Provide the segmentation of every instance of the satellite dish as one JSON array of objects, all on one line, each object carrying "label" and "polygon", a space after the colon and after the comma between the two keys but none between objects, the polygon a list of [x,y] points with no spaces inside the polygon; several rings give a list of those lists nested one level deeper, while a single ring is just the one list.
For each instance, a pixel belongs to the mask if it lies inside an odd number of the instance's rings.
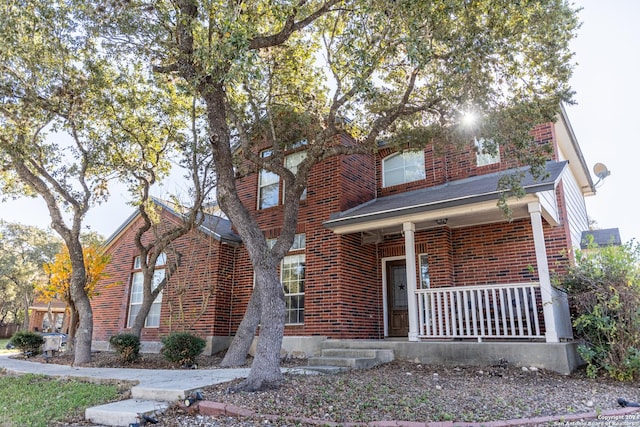
[{"label": "satellite dish", "polygon": [[601,180],[609,176],[611,173],[606,166],[602,163],[596,163],[594,166],[593,170],[595,175]]},{"label": "satellite dish", "polygon": [[599,180],[598,181],[594,186],[595,187],[611,174],[611,173],[606,166],[602,163],[596,163],[593,168],[593,173],[597,176]]}]

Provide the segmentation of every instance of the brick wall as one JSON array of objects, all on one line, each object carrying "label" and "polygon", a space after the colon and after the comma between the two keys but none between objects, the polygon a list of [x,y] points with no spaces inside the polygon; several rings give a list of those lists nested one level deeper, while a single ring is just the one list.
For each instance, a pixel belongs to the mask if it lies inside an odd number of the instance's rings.
[{"label": "brick wall", "polygon": [[[382,188],[381,160],[393,152],[384,148],[375,156],[362,155],[331,158],[314,167],[309,180],[306,200],[301,202],[298,229],[306,233],[305,321],[303,325],[286,326],[285,335],[323,335],[335,338],[381,338],[384,330],[381,262],[384,257],[404,256],[404,240],[401,234],[386,236],[383,243],[362,245],[360,234],[337,236],[322,226],[332,213],[343,211],[374,198],[436,185],[472,176],[504,170],[513,167],[513,161],[507,159],[501,146],[502,163],[477,167],[474,148],[472,142],[444,155],[431,146],[425,148],[425,179],[388,188]],[[457,229],[445,227],[416,232],[416,255],[427,254],[432,287],[444,286],[537,281],[537,269],[530,220],[524,220]],[[281,205],[256,212],[257,178],[256,173],[246,175],[238,181],[238,191],[247,207],[254,212],[261,227],[269,237],[277,237],[282,219]],[[245,250],[240,247],[236,261],[236,279],[233,290],[233,306],[230,322],[233,331],[241,320],[253,286],[253,270]],[[552,227],[545,223],[544,228],[550,262],[560,266],[566,262],[567,235],[564,227]],[[553,123],[536,127],[532,134],[540,144],[553,143]],[[562,211],[563,201],[559,193],[558,202]]]},{"label": "brick wall", "polygon": [[[166,251],[169,264],[174,258],[178,250],[181,255],[181,264],[172,276],[163,291],[160,328],[143,328],[141,341],[156,341],[173,331],[188,330],[202,337],[214,334],[229,335],[230,298],[234,271],[234,248],[225,245],[208,235],[196,230],[176,240]],[[95,320],[93,340],[106,341],[113,335],[129,331],[127,322],[133,261],[138,254],[134,241],[135,234],[142,222],[138,217],[126,228],[108,248],[112,260],[105,270],[108,276],[96,285],[96,295],[91,301]],[[161,217],[167,224],[175,223],[176,218],[164,210]],[[148,232],[144,239],[147,243],[152,237]]]}]

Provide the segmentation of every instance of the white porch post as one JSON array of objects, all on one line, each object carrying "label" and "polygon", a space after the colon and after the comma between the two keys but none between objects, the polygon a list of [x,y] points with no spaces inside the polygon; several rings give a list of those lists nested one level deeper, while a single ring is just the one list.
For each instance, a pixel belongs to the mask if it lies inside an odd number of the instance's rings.
[{"label": "white porch post", "polygon": [[563,323],[566,323],[567,319],[562,319],[563,312],[562,307],[562,301],[556,294],[556,292],[551,285],[551,281],[549,272],[541,213],[541,205],[537,202],[528,203],[528,210],[530,214],[535,248],[541,295],[546,333],[546,342],[559,342],[563,327]]},{"label": "white porch post", "polygon": [[418,309],[416,293],[417,285],[416,275],[417,273],[416,267],[415,244],[414,233],[415,235],[415,224],[411,222],[406,222],[402,224],[405,243],[406,265],[408,304],[409,331],[408,336],[409,341],[418,341]]}]

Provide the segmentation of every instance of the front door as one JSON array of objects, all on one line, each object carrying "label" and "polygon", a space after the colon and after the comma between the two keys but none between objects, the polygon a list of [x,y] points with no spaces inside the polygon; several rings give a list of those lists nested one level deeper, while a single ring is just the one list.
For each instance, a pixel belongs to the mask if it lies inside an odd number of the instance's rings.
[{"label": "front door", "polygon": [[408,303],[407,290],[406,267],[405,260],[390,261],[386,263],[388,315],[388,334],[390,337],[399,336],[407,336],[409,331],[408,316]]}]

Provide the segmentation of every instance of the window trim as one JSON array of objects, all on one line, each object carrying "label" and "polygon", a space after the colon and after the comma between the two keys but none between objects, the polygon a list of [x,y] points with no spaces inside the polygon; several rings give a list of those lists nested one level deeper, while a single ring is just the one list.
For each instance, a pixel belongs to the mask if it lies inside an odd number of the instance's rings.
[{"label": "window trim", "polygon": [[[137,310],[135,316],[132,316],[132,306],[141,306],[142,301],[134,303],[133,301],[136,277],[141,277],[139,286],[142,287],[144,276],[141,268],[140,255],[134,257],[133,268],[131,274],[129,296],[129,300],[127,316],[127,328],[131,328],[139,310]],[[145,320],[144,328],[159,328],[161,324],[161,316],[162,298],[163,292],[161,291],[154,300]],[[153,290],[163,280],[166,274],[166,253],[162,252],[157,259],[157,263],[159,260],[163,264],[157,264],[154,270],[154,275],[152,284]],[[149,317],[154,307],[158,307],[158,324],[149,325]],[[162,278],[156,279],[156,273],[158,273],[158,278],[162,272]]]},{"label": "window trim", "polygon": [[[306,159],[307,155],[307,150],[299,150],[289,154],[285,156],[285,167],[289,170],[295,175],[297,173],[297,169],[300,163],[301,163]],[[299,162],[291,165],[287,165],[287,160],[294,156],[302,154],[302,157]],[[306,200],[307,194],[307,189],[305,188],[300,197],[300,200]],[[285,184],[283,181],[282,192],[282,203],[286,202],[285,201]]]},{"label": "window trim", "polygon": [[[476,166],[479,167],[487,166],[499,163],[501,162],[500,152],[500,148],[499,144],[487,139],[483,138],[474,138],[474,143],[476,154]],[[494,154],[484,152],[484,142],[490,142],[495,144],[496,148],[496,153]]]},{"label": "window trim", "polygon": [[[431,279],[427,253],[421,253],[418,255],[419,267],[418,271],[419,275],[419,279],[420,289],[427,289],[431,288]],[[424,277],[426,272],[426,278]],[[423,271],[423,267],[425,268]]]},{"label": "window trim", "polygon": [[[296,233],[292,247],[279,264],[279,276],[283,289],[285,300],[285,308],[287,316],[285,320],[285,325],[288,326],[304,325],[304,314],[305,310],[304,306],[304,302],[306,290],[306,233]],[[301,260],[304,266],[302,282],[302,292],[288,293],[284,292],[284,266],[286,258],[292,258],[295,257],[302,257]],[[303,307],[295,309],[289,309],[287,306],[287,297],[302,297]],[[288,322],[288,312],[296,309],[298,313],[297,318],[303,317],[301,322]],[[267,243],[270,248],[275,244],[276,238],[271,239],[267,239]],[[254,287],[255,285],[255,273],[254,275]]]},{"label": "window trim", "polygon": [[[266,209],[280,205],[280,177],[276,174],[265,169],[260,169],[258,175],[257,206],[258,210]],[[276,194],[275,199],[275,203],[267,206],[263,206],[263,190],[267,188],[271,188],[275,187]],[[273,150],[263,150],[260,154],[261,157],[264,158],[271,156]],[[267,177],[274,179],[274,181],[269,181],[267,185],[262,182]]]},{"label": "window trim", "polygon": [[[426,179],[426,174],[424,154],[424,150],[405,150],[400,152],[396,152],[383,158],[381,163],[382,167],[382,187],[385,188],[419,181]],[[386,166],[389,161],[399,156],[402,160],[402,166],[391,170],[402,170],[402,179],[400,182],[388,183],[388,179],[387,175],[389,171],[388,167]],[[419,159],[419,164],[415,165],[408,164],[410,166],[421,166],[421,176],[416,179],[410,179],[407,175],[407,157],[410,155],[415,156],[416,159]]]}]

